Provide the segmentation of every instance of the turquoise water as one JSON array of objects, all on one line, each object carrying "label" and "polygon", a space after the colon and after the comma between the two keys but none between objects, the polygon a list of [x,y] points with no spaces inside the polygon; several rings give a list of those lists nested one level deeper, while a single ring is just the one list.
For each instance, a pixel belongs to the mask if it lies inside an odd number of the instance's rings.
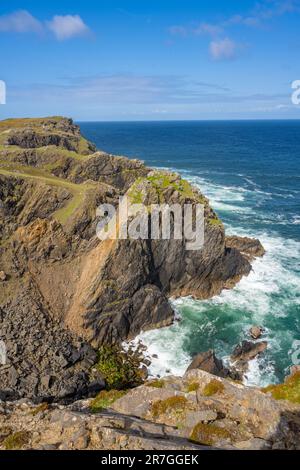
[{"label": "turquoise water", "polygon": [[144,333],[141,337],[151,353],[160,355],[152,364],[152,374],[165,374],[167,370],[178,375],[184,371],[194,353],[214,348],[219,356],[227,359],[235,344],[246,337],[249,326],[260,323],[266,330],[264,337],[270,343],[266,354],[257,361],[252,361],[247,382],[254,384],[268,384],[282,379],[297,356],[297,343],[300,339],[300,176],[300,121],[279,121],[203,122],[104,123],[80,123],[83,133],[100,148],[112,153],[141,158],[150,166],[172,169],[179,172],[209,197],[211,204],[225,224],[227,233],[259,237],[267,251],[265,257],[254,262],[251,274],[240,282],[237,287],[208,301],[196,301],[190,298],[177,299],[174,304],[181,321],[168,328]]}]

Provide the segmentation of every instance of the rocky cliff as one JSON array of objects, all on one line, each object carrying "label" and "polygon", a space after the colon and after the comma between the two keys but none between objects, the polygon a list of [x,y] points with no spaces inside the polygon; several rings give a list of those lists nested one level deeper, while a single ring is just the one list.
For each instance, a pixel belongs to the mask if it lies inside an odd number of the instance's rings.
[{"label": "rocky cliff", "polygon": [[[259,241],[233,237],[227,238],[223,225],[204,196],[178,175],[149,169],[142,162],[100,152],[80,134],[80,130],[70,119],[55,117],[42,119],[15,119],[0,122],[0,338],[7,351],[7,362],[0,367],[0,398],[33,397],[50,401],[93,395],[104,386],[101,377],[91,379],[90,368],[96,359],[96,349],[103,343],[113,344],[133,337],[143,330],[171,324],[174,314],[168,300],[169,296],[190,295],[203,300],[217,294],[223,289],[232,287],[251,270],[250,260],[264,253]],[[197,252],[187,250],[185,240],[108,240],[100,242],[96,235],[96,208],[103,203],[109,203],[117,207],[119,195],[128,195],[131,202],[143,203],[148,206],[156,203],[203,204],[205,209],[205,243],[203,249]]]}]

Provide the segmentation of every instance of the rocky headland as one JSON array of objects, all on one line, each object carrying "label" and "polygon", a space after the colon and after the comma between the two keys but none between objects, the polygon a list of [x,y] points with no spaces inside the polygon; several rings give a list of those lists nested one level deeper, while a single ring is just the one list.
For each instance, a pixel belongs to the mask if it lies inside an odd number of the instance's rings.
[{"label": "rocky headland", "polygon": [[[230,236],[226,236],[223,224],[211,207],[207,198],[177,174],[147,168],[140,160],[133,160],[99,151],[81,135],[80,130],[70,119],[58,117],[40,119],[13,119],[0,122],[0,343],[2,352],[0,358],[0,446],[7,448],[155,448],[190,448],[201,444],[222,447],[277,447],[281,444],[292,449],[298,445],[294,431],[298,426],[297,405],[279,401],[258,390],[249,389],[236,381],[240,377],[224,370],[222,378],[215,379],[208,372],[192,369],[182,378],[166,378],[158,385],[144,384],[148,372],[135,359],[130,361],[129,381],[110,381],[108,371],[125,365],[122,357],[117,365],[109,354],[109,347],[119,347],[122,341],[132,339],[143,330],[170,325],[174,319],[174,312],[168,300],[172,296],[191,295],[199,299],[206,299],[234,286],[244,276],[250,273],[252,259],[265,253],[259,240]],[[185,240],[99,240],[96,235],[96,208],[103,202],[118,206],[119,197],[126,194],[132,203],[156,204],[160,203],[203,204],[205,216],[204,247],[198,252],[186,250]],[[233,354],[234,360],[244,364],[254,351],[243,343]],[[218,390],[209,396],[203,390],[211,381]],[[98,408],[94,398],[100,391],[100,404]],[[202,436],[211,432],[218,437],[211,439]],[[170,399],[175,409],[167,403],[154,404]],[[263,342],[259,342],[258,353],[264,349]],[[265,416],[273,417],[267,426]]]}]

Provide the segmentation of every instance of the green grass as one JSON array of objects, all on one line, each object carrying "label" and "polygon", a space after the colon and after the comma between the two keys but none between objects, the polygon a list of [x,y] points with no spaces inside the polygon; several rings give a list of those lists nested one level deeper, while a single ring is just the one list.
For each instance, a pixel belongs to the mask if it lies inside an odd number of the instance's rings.
[{"label": "green grass", "polygon": [[98,360],[95,366],[99,371],[105,380],[106,388],[109,390],[122,390],[131,388],[142,384],[144,380],[142,373],[142,369],[140,368],[141,362],[140,358],[136,356],[134,352],[124,351],[121,347],[114,345],[102,345],[98,352]]},{"label": "green grass", "polygon": [[77,150],[80,155],[85,156],[91,153],[90,142],[89,144],[88,140],[83,137],[81,137],[79,141]]},{"label": "green grass", "polygon": [[14,128],[21,128],[29,126],[34,127],[41,127],[42,124],[47,123],[47,121],[52,121],[54,120],[58,122],[64,119],[64,117],[58,116],[52,116],[54,117],[36,118],[13,118],[7,119],[0,121],[0,131],[3,130]]},{"label": "green grass", "polygon": [[136,191],[138,190],[130,192],[129,191],[128,195],[132,204],[142,204],[143,202],[143,195],[141,191]]},{"label": "green grass", "polygon": [[78,207],[82,204],[84,197],[85,193],[78,192],[74,192],[74,193],[70,201],[67,205],[56,211],[53,215],[56,220],[63,225],[67,223],[67,222],[72,216],[75,212]]},{"label": "green grass", "polygon": [[20,178],[31,179],[43,183],[67,189],[71,193],[71,198],[65,206],[54,213],[53,217],[62,224],[65,224],[74,213],[79,206],[81,205],[88,190],[94,189],[96,184],[87,183],[80,184],[76,184],[64,179],[59,178],[49,174],[43,170],[31,167],[26,167],[19,165],[10,165],[6,165],[6,168],[0,167],[0,174]]},{"label": "green grass", "polygon": [[187,181],[182,179],[178,179],[178,175],[171,173],[164,173],[160,172],[154,175],[146,177],[146,180],[150,182],[155,189],[159,192],[170,187],[179,192],[183,197],[188,198],[194,199],[195,195],[193,190],[191,186]]},{"label": "green grass", "polygon": [[221,226],[223,225],[222,221],[218,218],[217,217],[215,218],[211,218],[207,220],[209,221],[207,221],[209,225],[217,226]]},{"label": "green grass", "polygon": [[128,192],[128,196],[133,204],[142,204],[144,197],[143,190],[145,187],[145,194],[146,194],[149,183],[158,196],[159,201],[163,202],[163,194],[169,187],[178,192],[181,198],[186,199],[190,199],[198,203],[204,204],[207,202],[204,196],[193,189],[189,182],[183,179],[179,178],[177,174],[173,173],[156,172],[155,174],[150,176],[137,178],[136,180]]},{"label": "green grass", "polygon": [[[47,154],[50,156],[57,157],[57,161],[61,163],[63,163],[64,159],[69,158],[71,158],[78,161],[84,161],[88,159],[90,155],[84,155],[79,152],[79,153],[59,147],[55,146],[51,145],[53,146],[41,147],[35,148],[36,153],[42,157]],[[15,147],[18,148],[19,150],[19,147]]]},{"label": "green grass", "polygon": [[124,396],[127,392],[126,390],[103,390],[94,398],[90,405],[90,408],[93,413],[97,413],[102,411],[110,407],[115,401]]},{"label": "green grass", "polygon": [[128,192],[128,196],[132,204],[142,204],[144,196],[141,187],[146,178],[140,177],[134,181],[133,185],[129,188]]}]

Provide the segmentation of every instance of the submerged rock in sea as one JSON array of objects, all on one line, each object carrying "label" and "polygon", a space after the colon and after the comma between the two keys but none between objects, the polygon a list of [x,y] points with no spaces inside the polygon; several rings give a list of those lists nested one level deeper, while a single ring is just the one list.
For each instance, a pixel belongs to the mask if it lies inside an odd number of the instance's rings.
[{"label": "submerged rock in sea", "polygon": [[263,327],[259,326],[252,326],[249,331],[250,336],[254,339],[256,339],[260,338],[263,333],[264,330]]},{"label": "submerged rock in sea", "polygon": [[248,361],[253,359],[258,355],[262,353],[267,347],[268,343],[265,341],[263,341],[255,343],[250,341],[245,340],[236,346],[230,358],[234,361]]},{"label": "submerged rock in sea", "polygon": [[266,341],[253,342],[245,340],[236,346],[231,355],[231,360],[234,368],[240,372],[243,376],[246,373],[249,367],[249,361],[254,359],[265,351],[268,345]]}]

